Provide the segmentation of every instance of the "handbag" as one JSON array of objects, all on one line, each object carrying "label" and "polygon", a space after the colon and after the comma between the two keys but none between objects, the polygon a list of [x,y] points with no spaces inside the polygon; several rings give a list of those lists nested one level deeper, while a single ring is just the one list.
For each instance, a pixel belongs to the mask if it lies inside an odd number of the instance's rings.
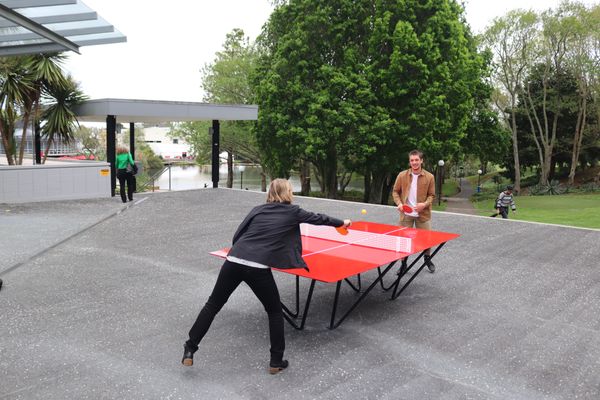
[{"label": "handbag", "polygon": [[126,172],[129,173],[131,173],[133,175],[137,174],[138,170],[137,165],[133,164],[128,164],[126,168]]}]

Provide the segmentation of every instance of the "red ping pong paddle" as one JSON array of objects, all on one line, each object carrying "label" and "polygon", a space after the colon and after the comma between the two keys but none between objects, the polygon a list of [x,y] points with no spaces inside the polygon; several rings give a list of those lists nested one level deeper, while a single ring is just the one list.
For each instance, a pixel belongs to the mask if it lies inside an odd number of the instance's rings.
[{"label": "red ping pong paddle", "polygon": [[412,213],[414,211],[412,207],[406,204],[403,204],[402,207],[402,211],[405,213]]},{"label": "red ping pong paddle", "polygon": [[348,230],[345,226],[341,226],[334,229],[338,230],[336,231],[342,235],[346,235],[348,234]]}]

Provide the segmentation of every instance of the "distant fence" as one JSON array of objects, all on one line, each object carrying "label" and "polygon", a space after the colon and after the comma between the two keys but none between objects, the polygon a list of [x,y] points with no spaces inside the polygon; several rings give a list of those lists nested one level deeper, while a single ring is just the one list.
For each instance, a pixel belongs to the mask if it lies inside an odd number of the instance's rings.
[{"label": "distant fence", "polygon": [[110,163],[102,162],[74,162],[57,165],[7,166],[0,166],[0,203],[14,203],[37,202],[59,200],[67,200],[111,197]]},{"label": "distant fence", "polygon": [[[60,137],[56,137],[52,142],[48,152],[48,156],[54,156],[75,155],[81,153],[80,146],[77,141],[65,142]],[[24,153],[30,156],[35,153],[33,147],[33,137],[27,136],[24,149]],[[47,144],[47,138],[41,138],[41,144],[40,148],[41,152],[45,151]],[[17,130],[15,138],[15,142],[20,145],[21,141],[21,135],[19,130]],[[5,150],[3,146],[0,145],[0,154],[5,154]]]}]

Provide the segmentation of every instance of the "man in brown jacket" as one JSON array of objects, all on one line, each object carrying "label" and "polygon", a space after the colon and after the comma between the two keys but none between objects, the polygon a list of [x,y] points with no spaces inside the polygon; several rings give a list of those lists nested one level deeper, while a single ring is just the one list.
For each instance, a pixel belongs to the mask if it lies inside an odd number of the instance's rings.
[{"label": "man in brown jacket", "polygon": [[[393,199],[400,213],[400,220],[399,225],[407,227],[431,230],[431,208],[435,195],[435,180],[433,175],[422,168],[423,158],[423,153],[418,150],[414,150],[409,153],[409,158],[410,168],[399,173],[396,179],[393,190]],[[429,248],[425,253],[425,261],[428,268],[431,273],[435,272],[435,266],[431,260]],[[409,213],[402,210],[403,205],[409,205],[414,211]],[[407,263],[407,258],[402,260],[401,274],[406,269]]]}]

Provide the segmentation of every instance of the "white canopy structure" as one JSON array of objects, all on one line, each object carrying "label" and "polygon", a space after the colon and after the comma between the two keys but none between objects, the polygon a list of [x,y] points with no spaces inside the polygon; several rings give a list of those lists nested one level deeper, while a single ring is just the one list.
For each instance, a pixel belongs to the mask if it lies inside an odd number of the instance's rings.
[{"label": "white canopy structure", "polygon": [[84,46],[126,42],[125,36],[80,0],[0,0],[0,56],[20,55],[53,52],[72,51],[79,53],[79,47]]},{"label": "white canopy structure", "polygon": [[146,100],[122,99],[107,98],[107,99],[88,100],[75,108],[78,120],[86,122],[100,122],[105,121],[108,115],[114,115],[118,123],[138,122],[147,123],[176,122],[206,120],[256,120],[258,116],[258,107],[254,105],[229,105],[189,102]]},{"label": "white canopy structure", "polygon": [[115,157],[115,139],[117,123],[129,123],[130,141],[130,152],[135,155],[135,122],[152,123],[212,120],[212,180],[214,188],[218,187],[219,175],[220,120],[258,120],[258,105],[233,105],[151,100],[116,99],[107,99],[90,100],[81,104],[74,109],[79,121],[94,122],[107,122],[107,160],[111,165],[111,196],[115,195],[116,180]]}]

